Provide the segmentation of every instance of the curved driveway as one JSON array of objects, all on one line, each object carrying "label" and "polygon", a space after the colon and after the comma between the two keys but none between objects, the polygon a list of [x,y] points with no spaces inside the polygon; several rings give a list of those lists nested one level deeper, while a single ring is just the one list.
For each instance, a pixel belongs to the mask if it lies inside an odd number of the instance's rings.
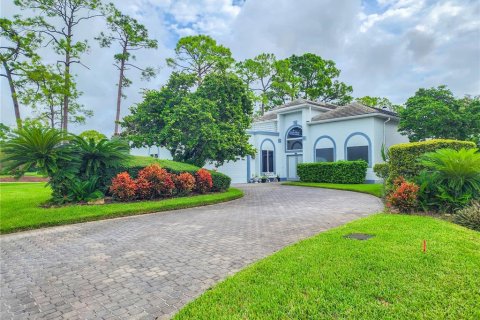
[{"label": "curved driveway", "polygon": [[276,251],[287,245],[325,230],[380,210],[383,206],[378,198],[364,194],[324,189],[282,186],[272,183],[239,186],[245,191],[245,198],[218,205],[65,226],[1,236],[1,308],[0,318],[75,319],[99,319],[103,318],[140,319],[168,318],[186,303],[220,280],[251,263]]}]

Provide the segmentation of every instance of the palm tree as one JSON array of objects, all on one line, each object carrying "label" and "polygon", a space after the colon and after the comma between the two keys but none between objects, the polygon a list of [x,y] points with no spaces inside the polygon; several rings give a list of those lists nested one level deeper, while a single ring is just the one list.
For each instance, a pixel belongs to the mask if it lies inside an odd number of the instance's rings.
[{"label": "palm tree", "polygon": [[104,138],[97,141],[92,138],[85,138],[77,136],[73,138],[72,142],[79,151],[81,162],[80,174],[88,178],[103,175],[107,169],[118,167],[125,161],[129,159],[129,145],[124,141],[117,138],[110,140]]},{"label": "palm tree", "polygon": [[3,149],[5,156],[2,160],[7,170],[14,173],[18,177],[22,176],[25,172],[34,167],[51,177],[61,169],[60,162],[70,162],[70,168],[73,168],[72,164],[76,162],[77,158],[74,151],[68,143],[72,136],[52,128],[35,126],[26,126],[15,131],[13,137],[4,144]]},{"label": "palm tree", "polygon": [[467,149],[463,148],[459,150],[447,149],[440,149],[434,152],[427,153],[420,157],[420,163],[427,168],[429,173],[436,177],[436,181],[437,185],[442,187],[450,193],[454,198],[459,198],[466,194],[475,197],[480,195],[480,154],[477,149]]}]

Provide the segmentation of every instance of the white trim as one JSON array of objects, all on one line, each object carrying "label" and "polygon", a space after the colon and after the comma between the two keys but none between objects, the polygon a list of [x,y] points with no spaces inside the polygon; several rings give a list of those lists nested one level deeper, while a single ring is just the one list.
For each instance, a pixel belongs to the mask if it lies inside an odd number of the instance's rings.
[{"label": "white trim", "polygon": [[310,121],[306,123],[310,125],[314,124],[321,123],[335,122],[349,120],[365,118],[371,117],[375,117],[390,118],[393,120],[399,120],[399,118],[395,116],[383,114],[381,113],[372,113],[368,114],[365,114],[352,116],[322,120]]},{"label": "white trim", "polygon": [[327,111],[329,111],[336,110],[331,108],[323,107],[307,103],[303,103],[301,104],[292,106],[278,109],[279,110],[272,110],[268,112],[274,112],[278,114],[284,113],[288,113],[292,110],[298,109],[302,109],[307,107],[311,107],[322,110]]}]

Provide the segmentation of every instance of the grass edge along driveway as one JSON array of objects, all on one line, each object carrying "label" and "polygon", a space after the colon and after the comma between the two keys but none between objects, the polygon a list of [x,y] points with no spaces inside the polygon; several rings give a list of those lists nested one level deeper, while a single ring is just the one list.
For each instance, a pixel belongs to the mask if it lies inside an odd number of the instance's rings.
[{"label": "grass edge along driveway", "polygon": [[143,201],[127,203],[116,203],[101,205],[73,205],[54,208],[41,208],[41,204],[50,198],[50,188],[46,187],[44,183],[0,183],[0,230],[2,234],[45,227],[77,223],[133,215],[188,208],[209,205],[236,199],[243,197],[243,192],[235,188],[231,188],[225,192],[191,196],[152,201]]},{"label": "grass edge along driveway", "polygon": [[382,197],[383,193],[383,184],[344,184],[322,183],[308,182],[292,181],[287,182],[283,182],[282,185],[294,186],[311,187],[323,188],[340,190],[351,191],[370,194],[378,197]]},{"label": "grass edge along driveway", "polygon": [[[207,291],[180,311],[173,319],[422,319],[480,319],[480,313],[480,233],[434,218],[408,215],[376,214],[328,231],[290,246],[246,268]],[[345,239],[344,235],[358,232],[374,234],[374,238],[364,241]],[[423,239],[427,239],[427,253],[422,252]]]}]

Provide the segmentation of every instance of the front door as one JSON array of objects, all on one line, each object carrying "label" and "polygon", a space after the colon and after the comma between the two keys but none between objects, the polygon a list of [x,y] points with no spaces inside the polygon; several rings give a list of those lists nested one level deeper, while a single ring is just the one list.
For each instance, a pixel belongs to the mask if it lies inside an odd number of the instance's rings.
[{"label": "front door", "polygon": [[287,155],[287,179],[290,180],[298,180],[297,169],[297,165],[303,162],[303,156],[301,155]]}]

